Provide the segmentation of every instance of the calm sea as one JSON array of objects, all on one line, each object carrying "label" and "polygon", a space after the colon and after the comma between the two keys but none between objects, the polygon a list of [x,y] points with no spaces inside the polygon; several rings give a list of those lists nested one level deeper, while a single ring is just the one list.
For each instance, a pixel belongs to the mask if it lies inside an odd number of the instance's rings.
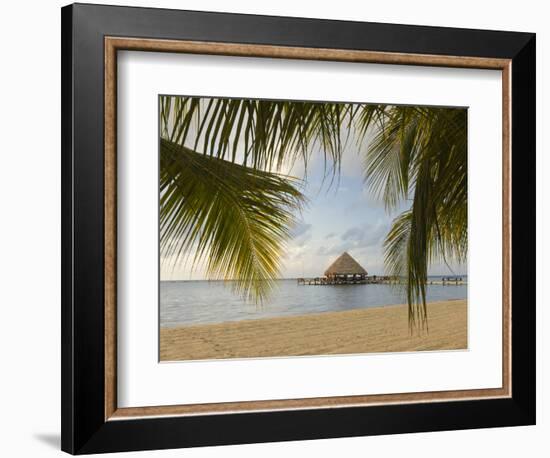
[{"label": "calm sea", "polygon": [[[269,301],[260,306],[246,302],[232,292],[230,285],[220,281],[172,281],[160,283],[160,320],[163,327],[200,324],[208,324],[273,317],[300,315],[323,312],[340,311],[406,303],[402,288],[392,285],[367,285],[317,286],[298,286],[296,280],[280,280]],[[437,301],[467,298],[467,285],[454,286],[428,285],[428,301]],[[442,277],[429,277],[436,280]]]}]

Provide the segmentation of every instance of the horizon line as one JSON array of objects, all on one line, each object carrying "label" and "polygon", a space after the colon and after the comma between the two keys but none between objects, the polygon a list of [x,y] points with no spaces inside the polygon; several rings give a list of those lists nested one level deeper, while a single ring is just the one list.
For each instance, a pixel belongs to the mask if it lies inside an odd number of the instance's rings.
[{"label": "horizon line", "polygon": [[[165,279],[167,280],[160,279],[160,282],[196,282],[200,281],[211,282],[229,282],[240,281],[235,279],[175,279]],[[463,277],[468,276],[468,274],[429,274],[428,277]],[[297,277],[283,277],[274,279],[274,281],[296,280],[300,278],[320,278],[323,276],[311,277],[306,276],[302,277],[295,276]],[[375,276],[388,276],[386,275],[377,275],[369,275],[370,277]]]}]

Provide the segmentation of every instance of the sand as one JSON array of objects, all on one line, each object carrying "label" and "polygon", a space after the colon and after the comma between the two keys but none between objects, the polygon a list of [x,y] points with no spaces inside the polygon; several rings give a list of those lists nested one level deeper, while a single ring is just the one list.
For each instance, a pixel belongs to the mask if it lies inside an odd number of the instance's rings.
[{"label": "sand", "polygon": [[390,352],[467,349],[467,309],[466,300],[449,301],[428,303],[429,333],[409,333],[406,305],[389,306],[347,311],[322,313],[288,317],[271,318],[214,324],[161,328],[160,344],[162,361],[263,357],[368,353],[373,352]]}]

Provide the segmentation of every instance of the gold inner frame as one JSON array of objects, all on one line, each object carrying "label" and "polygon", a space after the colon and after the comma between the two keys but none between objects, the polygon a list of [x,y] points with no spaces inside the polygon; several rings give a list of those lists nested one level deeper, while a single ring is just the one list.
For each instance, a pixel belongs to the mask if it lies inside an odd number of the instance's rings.
[{"label": "gold inner frame", "polygon": [[[511,397],[511,162],[511,60],[507,59],[411,54],[350,50],[239,44],[116,37],[105,37],[104,42],[104,103],[104,161],[105,267],[105,387],[104,408],[106,421],[157,416],[171,416],[238,413],[257,411],[288,410],[431,402],[468,400]],[[117,316],[116,311],[117,287],[116,270],[117,232],[117,148],[116,144],[117,122],[117,50],[122,50],[236,56],[371,63],[489,69],[500,70],[502,75],[502,153],[503,245],[502,249],[503,261],[502,271],[503,277],[502,304],[503,310],[502,343],[502,376],[503,384],[501,388],[422,392],[395,394],[363,395],[274,400],[118,408],[117,401]]]}]

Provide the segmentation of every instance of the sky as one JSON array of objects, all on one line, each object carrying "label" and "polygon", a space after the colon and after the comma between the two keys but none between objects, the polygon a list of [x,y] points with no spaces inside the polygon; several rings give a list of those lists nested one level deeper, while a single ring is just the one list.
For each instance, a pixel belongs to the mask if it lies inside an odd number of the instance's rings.
[{"label": "sky", "polygon": [[[330,177],[324,180],[323,159],[313,160],[307,175],[307,184],[305,192],[309,203],[303,211],[293,232],[293,238],[290,243],[283,261],[282,277],[287,278],[320,276],[333,261],[346,251],[360,263],[367,271],[369,275],[385,275],[383,242],[391,227],[393,219],[409,207],[410,203],[405,202],[392,212],[388,212],[381,201],[369,191],[363,180],[361,159],[352,141],[347,146],[344,152],[339,181],[331,183]],[[431,275],[444,275],[452,273],[446,265],[433,265],[430,270]],[[465,266],[451,266],[456,273],[465,273]],[[321,158],[320,153],[313,157]]]},{"label": "sky", "polygon": [[[302,178],[306,184],[302,191],[307,198],[308,203],[297,218],[297,223],[292,232],[292,237],[281,260],[281,278],[312,277],[321,276],[329,265],[339,256],[346,251],[366,269],[369,275],[385,275],[384,263],[383,242],[391,227],[393,219],[409,207],[410,202],[404,202],[392,212],[388,212],[381,201],[369,191],[363,180],[363,166],[356,141],[349,137],[343,152],[339,179],[333,181],[325,176],[323,153],[318,146],[313,150],[306,174],[302,164],[298,163],[279,172]],[[207,279],[203,265],[197,264],[191,269],[192,261],[173,267],[174,263],[161,261],[161,280],[200,280]],[[428,274],[433,275],[466,274],[466,266],[451,265],[452,271],[444,263],[430,266]]]},{"label": "sky", "polygon": [[385,211],[384,206],[369,193],[363,182],[361,162],[357,154],[348,147],[344,153],[341,172],[339,180],[331,183],[330,177],[324,179],[323,160],[312,161],[307,178],[307,185],[305,191],[308,203],[299,218],[298,223],[293,232],[294,236],[289,245],[283,261],[282,276],[286,278],[320,276],[329,265],[339,256],[346,251],[352,256],[371,274],[384,274],[382,243],[391,226],[392,216]]}]

